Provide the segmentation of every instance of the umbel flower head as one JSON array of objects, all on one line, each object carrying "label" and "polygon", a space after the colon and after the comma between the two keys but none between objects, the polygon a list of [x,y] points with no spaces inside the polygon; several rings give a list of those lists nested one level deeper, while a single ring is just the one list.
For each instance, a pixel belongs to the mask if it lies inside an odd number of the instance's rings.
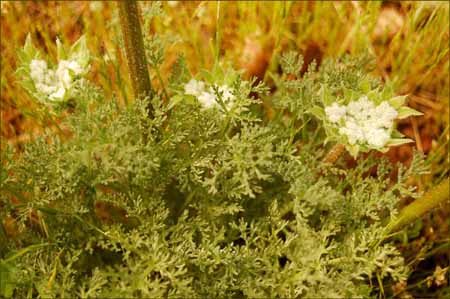
[{"label": "umbel flower head", "polygon": [[198,81],[192,78],[189,82],[184,85],[184,93],[187,95],[191,95],[197,98],[204,108],[211,108],[215,106],[220,107],[219,96],[224,104],[228,109],[232,105],[235,98],[230,87],[227,85],[220,85],[215,84],[208,87],[206,83],[202,81]]},{"label": "umbel flower head", "polygon": [[84,71],[76,60],[63,60],[59,61],[57,68],[54,70],[48,68],[46,61],[39,59],[33,59],[29,64],[31,80],[33,80],[36,90],[48,97],[49,100],[53,102],[59,101],[63,101],[70,90],[77,76],[83,74]]},{"label": "umbel flower head", "polygon": [[336,124],[339,128],[339,134],[346,136],[347,140],[351,145],[360,144],[366,144],[370,147],[377,149],[383,148],[390,139],[390,134],[394,125],[394,119],[397,117],[398,113],[386,100],[377,106],[366,97],[368,96],[362,96],[359,100],[350,102],[347,106],[334,103],[330,106],[325,107],[326,116],[330,122]]},{"label": "umbel flower head", "polygon": [[49,66],[46,60],[40,59],[41,55],[32,45],[30,36],[28,35],[23,49],[19,54],[21,65],[16,72],[21,76],[23,86],[40,102],[49,105],[66,102],[72,96],[75,83],[84,75],[88,72],[89,66],[89,55],[84,35],[66,51],[58,39],[57,42],[58,63],[53,67]]},{"label": "umbel flower head", "polygon": [[[390,146],[395,146],[413,141],[403,137],[403,135],[395,129],[395,119],[402,119],[414,115],[421,115],[421,113],[404,105],[406,96],[391,97],[389,89],[385,89],[381,91],[379,89],[369,90],[367,87],[364,93],[346,90],[344,97],[340,98],[336,98],[329,94],[325,88],[321,89],[321,98],[325,108],[315,106],[311,112],[323,121],[328,140],[335,141],[344,145],[355,158],[359,152],[366,152],[374,149],[382,152],[386,152]],[[364,86],[369,86],[367,82],[363,82]]]}]

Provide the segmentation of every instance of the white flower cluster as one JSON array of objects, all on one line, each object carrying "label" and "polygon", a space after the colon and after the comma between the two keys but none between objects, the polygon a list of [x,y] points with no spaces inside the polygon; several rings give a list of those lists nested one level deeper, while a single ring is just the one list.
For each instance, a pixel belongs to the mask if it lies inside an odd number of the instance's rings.
[{"label": "white flower cluster", "polygon": [[30,63],[30,75],[37,90],[47,96],[50,100],[55,101],[63,100],[67,92],[72,86],[76,75],[84,74],[85,70],[81,67],[79,63],[73,60],[63,60],[59,61],[57,68],[53,70],[49,68],[46,61],[38,59],[33,59]]},{"label": "white flower cluster", "polygon": [[325,112],[328,119],[339,127],[339,134],[347,136],[349,143],[353,145],[357,144],[366,145],[378,149],[384,147],[390,138],[394,119],[398,116],[398,112],[386,101],[377,106],[364,95],[359,100],[351,102],[346,106],[344,106],[334,103],[330,106],[325,107]]},{"label": "white flower cluster", "polygon": [[[201,103],[205,108],[210,108],[218,104],[217,95],[212,87],[206,88],[206,84],[202,81],[198,81],[192,78],[188,83],[185,84],[184,88],[185,94],[195,96]],[[226,85],[217,86],[218,91],[222,95],[222,99],[224,103],[229,108],[236,97],[232,94],[232,90]]]}]

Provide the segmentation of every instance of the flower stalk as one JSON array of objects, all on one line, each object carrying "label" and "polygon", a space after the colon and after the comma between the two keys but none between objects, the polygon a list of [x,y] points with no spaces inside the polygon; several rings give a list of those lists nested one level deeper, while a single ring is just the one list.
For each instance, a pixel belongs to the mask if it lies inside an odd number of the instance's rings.
[{"label": "flower stalk", "polygon": [[[148,96],[152,96],[153,92],[147,66],[147,62],[145,54],[143,37],[139,20],[137,2],[135,1],[126,0],[118,2],[119,13],[121,26],[125,48],[126,56],[133,90],[135,98],[144,98]],[[150,106],[149,108],[149,112],[151,119],[153,114]]]},{"label": "flower stalk", "polygon": [[430,190],[422,197],[416,200],[401,211],[397,218],[392,221],[388,226],[388,231],[392,232],[407,224],[409,224],[429,211],[437,207],[447,201],[447,204],[449,204],[449,186],[450,182],[449,178],[445,178],[441,183],[431,190]]}]

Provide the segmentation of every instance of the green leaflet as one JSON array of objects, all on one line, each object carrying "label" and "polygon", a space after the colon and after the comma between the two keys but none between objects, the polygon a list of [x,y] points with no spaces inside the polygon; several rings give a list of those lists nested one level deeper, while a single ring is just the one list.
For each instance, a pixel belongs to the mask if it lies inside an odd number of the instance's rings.
[{"label": "green leaflet", "polygon": [[406,106],[405,106],[398,108],[398,118],[401,119],[408,118],[406,117],[413,116],[420,116],[424,114],[411,108]]}]

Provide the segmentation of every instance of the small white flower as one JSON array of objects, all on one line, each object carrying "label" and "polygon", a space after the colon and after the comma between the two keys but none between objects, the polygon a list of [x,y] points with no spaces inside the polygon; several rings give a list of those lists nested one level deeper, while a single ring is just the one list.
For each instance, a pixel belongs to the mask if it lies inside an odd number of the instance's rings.
[{"label": "small white flower", "polygon": [[348,104],[347,109],[348,113],[354,117],[360,119],[366,119],[374,109],[374,104],[370,101],[368,100],[367,96],[362,96],[359,100],[351,102]]},{"label": "small white flower", "polygon": [[58,81],[57,83],[58,85],[62,85],[68,88],[70,88],[70,87],[72,83],[72,77],[70,74],[69,69],[64,66],[60,64],[56,72],[56,76]]},{"label": "small white flower", "polygon": [[197,98],[205,108],[210,108],[217,104],[216,101],[216,97],[214,93],[204,92],[202,92]]},{"label": "small white flower", "polygon": [[197,97],[199,96],[204,92],[205,86],[204,82],[195,80],[196,79],[191,79],[184,87],[185,94],[192,95]]},{"label": "small white flower", "polygon": [[75,75],[79,75],[83,73],[84,71],[78,62],[77,62],[73,60],[71,61],[69,61],[67,66],[70,70],[74,72]]},{"label": "small white flower", "polygon": [[69,88],[72,84],[73,83],[73,79],[72,72],[74,75],[78,75],[84,72],[83,71],[83,70],[79,64],[75,61],[61,60],[58,65],[58,67],[56,71],[56,75],[60,83]]},{"label": "small white flower", "polygon": [[344,106],[342,106],[336,103],[334,103],[330,106],[327,106],[325,109],[326,114],[328,118],[331,122],[336,123],[342,118],[346,115],[346,107]]},{"label": "small white flower", "polygon": [[47,95],[56,92],[57,88],[56,86],[49,85],[41,83],[37,83],[36,85],[36,89],[37,89],[43,93]]},{"label": "small white flower", "polygon": [[32,60],[29,65],[30,69],[30,76],[34,83],[37,90],[44,94],[48,95],[55,92],[57,88],[55,81],[54,71],[48,68],[46,61],[42,60]]},{"label": "small white flower", "polygon": [[223,85],[218,88],[219,92],[221,92],[223,101],[226,102],[230,102],[234,100],[235,98],[235,97],[232,92],[232,89],[230,88],[226,85]]},{"label": "small white flower", "polygon": [[375,128],[365,132],[365,137],[368,144],[373,147],[377,148],[381,148],[387,143],[390,138],[390,136],[386,130],[384,129],[379,128]]},{"label": "small white flower", "polygon": [[53,85],[56,79],[55,78],[55,71],[49,69],[44,73],[43,77],[37,82],[42,82],[44,84],[49,85]]},{"label": "small white flower", "polygon": [[345,127],[343,127],[339,129],[339,133],[343,135],[346,135],[350,144],[355,144],[364,140],[364,138],[365,138],[363,129],[353,120],[351,119],[346,121]]},{"label": "small white flower", "polygon": [[49,95],[49,99],[52,100],[62,100],[64,98],[66,91],[67,90],[63,87],[59,87],[57,91]]},{"label": "small white flower", "polygon": [[375,108],[375,110],[373,114],[373,117],[378,120],[378,124],[380,127],[391,128],[393,124],[393,120],[398,116],[398,112],[391,106],[390,106],[388,102],[385,101]]},{"label": "small white flower", "polygon": [[30,63],[30,74],[31,78],[35,81],[40,81],[44,77],[48,67],[46,61],[37,59],[39,60],[32,60]]}]

